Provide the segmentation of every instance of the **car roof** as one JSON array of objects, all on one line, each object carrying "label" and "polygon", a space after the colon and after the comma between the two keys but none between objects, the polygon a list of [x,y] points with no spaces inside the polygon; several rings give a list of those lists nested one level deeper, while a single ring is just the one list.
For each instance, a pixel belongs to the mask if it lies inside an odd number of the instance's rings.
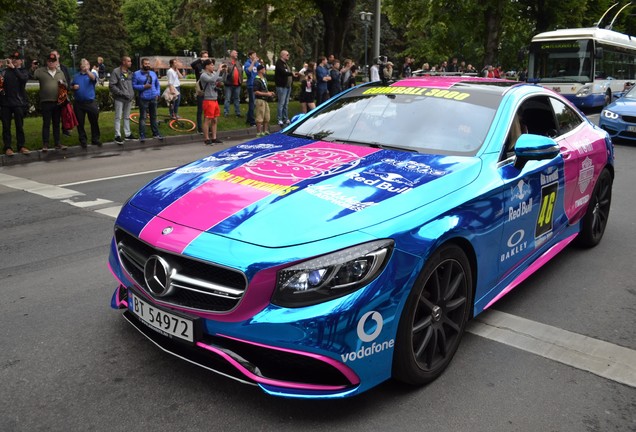
[{"label": "car roof", "polygon": [[514,81],[495,78],[484,78],[480,77],[455,75],[451,76],[430,76],[426,75],[424,76],[407,78],[394,82],[391,86],[406,87],[430,87],[446,89],[461,85],[462,86],[481,87],[485,89],[490,88],[499,88],[502,94],[505,90],[519,83],[518,81]]},{"label": "car roof", "polygon": [[[390,84],[391,87],[405,87],[430,88],[449,89],[459,87],[467,88],[468,87],[473,89],[502,95],[508,91],[511,87],[527,84],[516,81],[501,79],[470,76],[457,76],[424,76],[405,78]],[[371,84],[379,86],[383,84],[379,81]]]}]

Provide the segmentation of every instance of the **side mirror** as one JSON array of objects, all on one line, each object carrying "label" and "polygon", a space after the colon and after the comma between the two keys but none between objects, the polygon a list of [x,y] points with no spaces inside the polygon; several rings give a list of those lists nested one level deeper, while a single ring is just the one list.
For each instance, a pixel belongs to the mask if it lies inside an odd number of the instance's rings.
[{"label": "side mirror", "polygon": [[290,123],[293,123],[304,118],[306,114],[301,113],[292,117],[292,120],[291,118]]},{"label": "side mirror", "polygon": [[534,160],[547,160],[552,159],[559,155],[560,149],[555,140],[549,137],[532,134],[522,134],[515,143],[515,152],[516,158],[515,167],[521,170],[527,161]]}]

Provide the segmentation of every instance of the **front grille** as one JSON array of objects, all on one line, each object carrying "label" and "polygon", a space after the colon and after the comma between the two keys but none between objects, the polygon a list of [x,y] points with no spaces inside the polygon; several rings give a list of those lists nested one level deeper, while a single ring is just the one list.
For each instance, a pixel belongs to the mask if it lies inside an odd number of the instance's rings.
[{"label": "front grille", "polygon": [[[245,275],[241,272],[157,249],[151,246],[121,229],[115,229],[115,238],[119,257],[124,268],[133,279],[137,285],[153,298],[165,304],[172,305],[198,310],[214,312],[225,312],[234,308],[244,294],[247,284]],[[172,285],[175,289],[169,295],[158,297],[148,288],[144,276],[144,267],[150,256],[159,256],[168,263],[172,271],[171,275]]]},{"label": "front grille", "polygon": [[625,115],[621,117],[625,122],[632,123],[636,123],[636,117],[632,116],[625,116]]}]

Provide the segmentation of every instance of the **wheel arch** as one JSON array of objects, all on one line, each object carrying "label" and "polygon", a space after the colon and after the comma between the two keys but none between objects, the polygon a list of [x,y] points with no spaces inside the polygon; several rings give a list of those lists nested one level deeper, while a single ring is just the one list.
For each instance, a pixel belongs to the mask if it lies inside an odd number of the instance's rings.
[{"label": "wheel arch", "polygon": [[472,291],[470,313],[470,317],[472,320],[474,313],[474,305],[476,290],[478,273],[476,252],[471,242],[467,239],[463,237],[458,236],[456,237],[451,237],[439,245],[436,249],[437,249],[447,244],[454,244],[463,250],[469,260],[472,280],[472,285],[471,287]]}]

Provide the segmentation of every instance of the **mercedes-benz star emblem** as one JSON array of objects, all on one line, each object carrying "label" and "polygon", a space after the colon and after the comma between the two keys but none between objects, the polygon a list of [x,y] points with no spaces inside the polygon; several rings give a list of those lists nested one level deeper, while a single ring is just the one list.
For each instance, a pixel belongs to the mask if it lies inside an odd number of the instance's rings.
[{"label": "mercedes-benz star emblem", "polygon": [[149,257],[144,266],[144,277],[147,287],[151,294],[159,297],[163,297],[171,294],[174,290],[171,279],[173,270],[170,266],[168,262],[158,255],[153,255]]},{"label": "mercedes-benz star emblem", "polygon": [[162,230],[162,235],[166,235],[170,234],[173,230],[173,228],[172,226],[168,226]]}]

